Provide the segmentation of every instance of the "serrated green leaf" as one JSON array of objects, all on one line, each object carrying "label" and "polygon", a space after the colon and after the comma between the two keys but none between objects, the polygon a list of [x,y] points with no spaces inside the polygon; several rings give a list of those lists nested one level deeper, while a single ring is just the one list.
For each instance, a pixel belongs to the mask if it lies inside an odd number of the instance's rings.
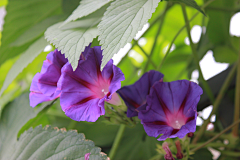
[{"label": "serrated green leaf", "polygon": [[106,160],[107,158],[106,154],[101,153],[101,149],[95,146],[93,142],[85,139],[84,134],[79,134],[75,131],[70,131],[66,132],[65,129],[54,129],[48,126],[43,129],[41,125],[33,129],[32,128],[25,132],[20,136],[19,141],[15,143],[14,149],[14,153],[8,153],[12,155],[10,159],[14,160],[17,159],[21,160],[30,159],[28,160],[35,159],[74,159],[79,159],[84,160],[85,153],[91,153],[88,159],[99,160]]},{"label": "serrated green leaf", "polygon": [[134,0],[117,0],[111,4],[109,8],[108,6],[107,11],[106,11],[102,20],[98,26],[99,32],[99,39],[102,46],[104,56],[102,61],[101,68],[103,68],[112,57],[116,53],[122,48],[124,47],[126,43],[130,42],[134,38],[138,31],[142,29],[143,25],[147,23],[148,19],[151,18],[152,13],[154,12],[156,7],[157,7],[160,0],[140,0],[142,1]]},{"label": "serrated green leaf", "polygon": [[32,41],[19,47],[12,47],[11,44],[13,42],[26,31],[42,21],[47,18],[54,15],[62,13],[61,12],[61,0],[33,0],[35,1],[29,0],[20,1],[18,0],[9,0],[6,9],[7,13],[4,20],[4,24],[2,34],[2,43],[0,49],[0,65],[4,63],[7,60],[22,53],[23,52],[34,42]]},{"label": "serrated green leaf", "polygon": [[80,3],[80,4],[73,12],[64,22],[62,25],[63,25],[71,21],[73,21],[77,19],[81,18],[90,14],[101,8],[103,6],[110,2],[111,0],[82,0]]},{"label": "serrated green leaf", "polygon": [[183,3],[187,5],[196,9],[204,15],[206,16],[206,15],[203,11],[197,4],[194,0],[163,0],[166,1],[178,2]]},{"label": "serrated green leaf", "polygon": [[44,49],[48,44],[46,40],[45,41],[44,37],[43,37],[39,39],[28,48],[20,57],[14,64],[8,73],[6,77],[3,85],[0,92],[0,97],[5,90],[17,76],[20,72],[21,73],[24,68],[28,66],[28,64],[32,62]]},{"label": "serrated green leaf", "polygon": [[44,103],[38,108],[34,110],[29,104],[29,93],[26,93],[17,98],[12,102],[7,105],[4,109],[0,120],[0,159],[2,160],[9,159],[9,153],[11,156],[14,152],[13,148],[13,144],[16,142],[17,138],[18,131],[22,128],[22,126],[32,118],[33,118],[43,109],[52,102],[48,102]]},{"label": "serrated green leaf", "polygon": [[59,27],[64,23],[62,22],[58,23],[48,28],[45,33],[45,38],[51,43],[59,50],[61,50],[61,53],[66,55],[65,56],[71,64],[74,70],[77,68],[78,62],[79,59],[81,54],[84,50],[86,45],[87,47],[91,41],[97,36],[97,27],[94,27],[94,23],[96,23],[96,18],[92,18],[94,19],[89,19],[77,21],[75,22],[71,22],[61,28]]}]

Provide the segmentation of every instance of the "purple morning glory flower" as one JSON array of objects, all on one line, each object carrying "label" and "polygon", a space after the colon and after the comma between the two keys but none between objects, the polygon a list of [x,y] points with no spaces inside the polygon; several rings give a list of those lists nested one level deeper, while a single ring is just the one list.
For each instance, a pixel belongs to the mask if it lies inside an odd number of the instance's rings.
[{"label": "purple morning glory flower", "polygon": [[102,71],[100,69],[102,57],[102,52],[100,47],[93,47],[88,50],[85,57],[85,60],[80,60],[77,68],[74,72],[71,66],[68,62],[62,69],[62,74],[59,80],[58,85],[62,92],[60,98],[60,102],[62,109],[68,117],[74,120],[79,121],[84,121],[95,122],[98,118],[100,116],[105,114],[104,101],[110,101],[112,98],[112,96],[117,97],[113,95],[121,86],[121,81],[124,80],[124,76],[122,72],[118,67],[114,66],[112,60],[109,61]]},{"label": "purple morning glory flower", "polygon": [[60,77],[61,73],[61,69],[67,62],[67,60],[61,52],[56,49],[48,54],[46,59],[43,63],[43,65],[40,73],[38,73],[34,76],[30,89],[30,93],[29,97],[30,101],[30,106],[35,107],[36,105],[45,101],[49,101],[55,99],[59,97],[61,92],[57,87],[57,83]]},{"label": "purple morning glory flower", "polygon": [[167,138],[173,138],[177,137],[182,138],[188,133],[195,132],[196,128],[197,108],[197,103],[199,102],[200,96],[203,92],[200,86],[193,82],[185,80],[178,80],[180,81],[168,82],[159,82],[155,83],[153,87],[151,88],[149,96],[147,98],[147,105],[146,110],[140,111],[138,116],[141,120],[145,130],[148,135],[153,137],[157,137],[162,134],[158,140],[164,140]]},{"label": "purple morning glory flower", "polygon": [[127,116],[129,117],[133,117],[138,115],[138,112],[141,107],[142,110],[145,106],[146,102],[146,98],[149,93],[150,89],[153,85],[154,83],[158,81],[162,81],[162,79],[164,76],[163,74],[157,71],[152,70],[142,75],[142,77],[132,85],[122,87],[122,88],[117,91],[117,92],[121,97],[124,101],[128,108],[127,112]]}]

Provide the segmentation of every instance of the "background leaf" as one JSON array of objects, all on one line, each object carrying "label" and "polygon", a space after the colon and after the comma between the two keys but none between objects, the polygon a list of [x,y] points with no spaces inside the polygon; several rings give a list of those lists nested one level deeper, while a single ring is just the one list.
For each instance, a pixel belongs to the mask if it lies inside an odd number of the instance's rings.
[{"label": "background leaf", "polygon": [[0,92],[0,97],[6,88],[7,90],[7,88],[22,70],[38,56],[48,44],[44,37],[42,37],[39,39],[30,46],[25,52],[25,53],[20,56],[20,57],[14,64],[8,73],[6,77],[3,85]]},{"label": "background leaf", "polygon": [[96,147],[92,141],[86,140],[84,134],[79,134],[75,131],[68,131],[67,133],[65,129],[54,129],[48,126],[43,129],[41,125],[33,129],[32,128],[27,131],[20,136],[19,141],[16,142],[14,148],[14,154],[8,151],[9,156],[12,155],[10,159],[14,160],[17,159],[21,160],[30,159],[28,160],[35,159],[85,159],[84,157],[86,153],[91,153],[88,159],[99,160],[106,160],[107,156],[101,152],[100,148]]},{"label": "background leaf", "polygon": [[44,0],[33,0],[35,1],[29,0],[20,1],[18,0],[9,0],[6,8],[7,14],[5,17],[4,21],[5,21],[3,28],[2,37],[2,43],[0,49],[0,66],[7,60],[19,54],[20,54],[28,48],[39,35],[37,33],[37,35],[32,41],[28,42],[23,45],[16,47],[12,47],[11,45],[15,40],[29,29],[36,25],[50,16],[56,15],[61,13],[61,0],[50,0],[52,1]]},{"label": "background leaf", "polygon": [[103,58],[101,68],[103,68],[106,64],[113,56],[116,53],[134,38],[138,31],[142,29],[143,25],[147,23],[148,19],[151,18],[152,13],[154,12],[156,7],[157,7],[160,0],[140,0],[142,1],[134,0],[116,0],[109,6],[104,14],[102,20],[98,26],[99,32],[99,39],[102,46],[103,52]]},{"label": "background leaf", "polygon": [[196,0],[165,0],[165,1],[180,2],[185,4],[196,9],[204,15],[205,15],[205,14],[195,1]]}]

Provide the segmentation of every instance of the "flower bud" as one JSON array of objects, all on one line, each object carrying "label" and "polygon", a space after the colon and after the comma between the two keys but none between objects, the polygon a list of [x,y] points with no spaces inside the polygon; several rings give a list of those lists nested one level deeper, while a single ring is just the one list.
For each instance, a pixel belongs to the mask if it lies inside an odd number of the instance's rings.
[{"label": "flower bud", "polygon": [[175,140],[175,144],[177,149],[177,154],[176,155],[177,159],[182,159],[183,157],[182,150],[181,149],[181,145],[179,140],[177,140],[176,142]]},{"label": "flower bud", "polygon": [[165,160],[174,160],[174,159],[170,150],[168,146],[168,144],[169,143],[165,142],[162,144],[162,148],[165,150],[166,154],[164,156]]},{"label": "flower bud", "polygon": [[195,135],[193,134],[195,133],[191,132],[186,135],[190,138],[191,138]]}]

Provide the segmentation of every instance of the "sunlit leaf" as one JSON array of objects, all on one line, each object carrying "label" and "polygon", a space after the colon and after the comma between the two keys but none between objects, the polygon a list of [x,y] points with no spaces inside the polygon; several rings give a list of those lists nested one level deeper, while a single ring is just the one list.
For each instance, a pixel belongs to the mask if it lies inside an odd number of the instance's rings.
[{"label": "sunlit leaf", "polygon": [[142,29],[143,25],[147,23],[148,19],[151,18],[152,13],[154,12],[156,7],[157,7],[160,0],[140,0],[142,1],[134,0],[117,0],[111,4],[109,8],[108,6],[107,11],[106,11],[102,20],[98,26],[99,32],[99,39],[103,49],[103,58],[101,66],[103,68],[106,64],[113,56],[116,53],[134,38],[138,31]]},{"label": "sunlit leaf", "polygon": [[205,14],[195,1],[196,0],[163,0],[165,1],[180,2],[185,4],[196,9],[204,15],[205,15]]},{"label": "sunlit leaf", "polygon": [[60,50],[62,54],[65,54],[65,56],[71,64],[74,70],[77,68],[78,62],[79,59],[81,54],[84,50],[86,45],[87,47],[91,41],[97,36],[97,28],[92,25],[96,20],[97,19],[93,19],[91,20],[87,19],[87,20],[78,21],[74,22],[71,22],[67,24],[61,28],[60,27],[63,23],[64,22],[60,22],[48,28],[46,32],[45,33],[45,38],[51,43],[59,50]]},{"label": "sunlit leaf", "polygon": [[20,57],[14,64],[8,73],[6,77],[3,85],[0,92],[0,96],[4,91],[11,83],[24,68],[30,63],[41,53],[48,43],[47,42],[44,38],[45,37],[42,37],[34,43],[27,49],[25,53],[20,56]]},{"label": "sunlit leaf", "polygon": [[63,25],[71,21],[73,21],[77,19],[81,18],[90,14],[94,12],[111,1],[111,0],[82,0],[80,3],[80,4],[73,12],[64,22],[62,25]]}]

